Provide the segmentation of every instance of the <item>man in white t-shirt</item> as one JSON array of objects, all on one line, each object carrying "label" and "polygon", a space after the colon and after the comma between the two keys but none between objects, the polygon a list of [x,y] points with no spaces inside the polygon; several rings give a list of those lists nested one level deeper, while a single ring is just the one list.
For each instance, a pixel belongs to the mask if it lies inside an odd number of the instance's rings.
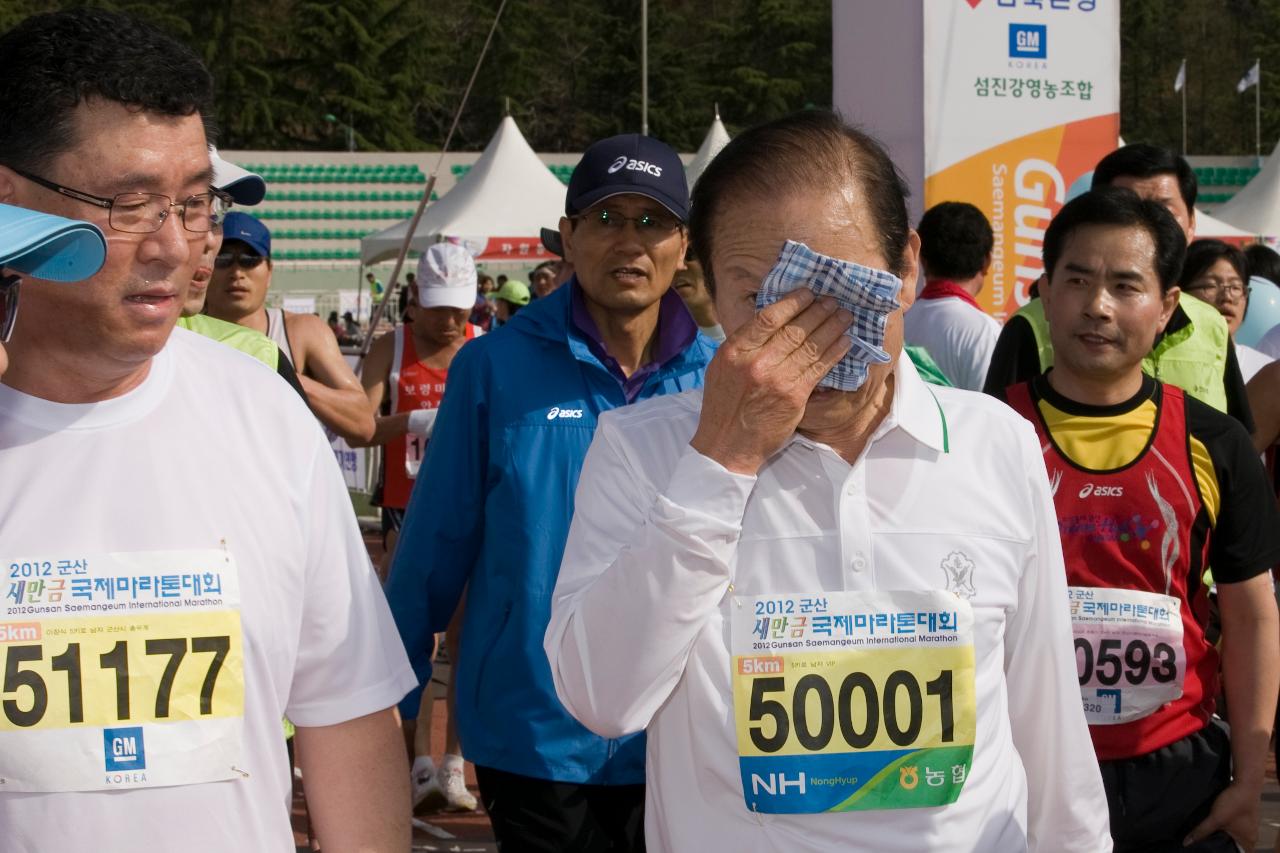
[{"label": "man in white t-shirt", "polygon": [[[869,308],[877,291],[853,282],[914,281],[919,243],[907,220],[904,186],[884,148],[831,113],[810,110],[745,131],[720,152],[695,185],[690,230],[728,337],[708,367],[705,387],[602,414],[582,471],[544,643],[558,696],[577,720],[604,737],[647,731],[645,842],[650,853],[673,851],[969,851],[1110,852],[1107,805],[1080,704],[1059,539],[1050,488],[1032,429],[1007,408],[973,392],[927,386],[901,352],[901,308]],[[769,294],[778,255],[796,248],[822,254],[820,273],[836,269],[838,301],[810,292],[811,267],[790,279],[801,285],[757,313],[758,293]],[[848,331],[855,320],[860,353],[872,347],[888,357],[869,367],[855,355]]]},{"label": "man in white t-shirt", "polygon": [[982,310],[976,301],[992,260],[993,232],[984,214],[973,205],[962,202],[943,202],[926,211],[917,228],[921,243],[920,251],[926,284],[903,321],[906,344],[925,348],[955,386],[970,390],[981,390],[1000,330],[998,322]]},{"label": "man in white t-shirt", "polygon": [[327,441],[307,409],[261,362],[175,326],[206,233],[223,211],[209,187],[212,175],[203,119],[211,114],[212,80],[188,48],[134,19],[100,10],[79,9],[29,18],[0,39],[0,202],[85,219],[109,235],[106,261],[100,273],[77,287],[28,278],[0,394],[0,627],[6,676],[0,706],[0,817],[4,850],[292,851],[291,789],[280,719],[286,713],[296,726],[312,824],[325,850],[404,851],[410,840],[407,771],[393,704],[416,683],[374,575]]}]

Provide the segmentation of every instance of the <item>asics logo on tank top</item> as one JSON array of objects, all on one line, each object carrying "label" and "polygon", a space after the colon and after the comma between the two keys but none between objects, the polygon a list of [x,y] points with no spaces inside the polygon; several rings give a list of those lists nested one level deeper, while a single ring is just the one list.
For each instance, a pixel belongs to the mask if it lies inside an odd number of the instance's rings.
[{"label": "asics logo on tank top", "polygon": [[583,416],[583,409],[573,409],[556,407],[552,407],[547,413],[546,418],[549,421],[560,419],[581,419]]},{"label": "asics logo on tank top", "polygon": [[655,177],[661,177],[662,173],[662,167],[646,161],[631,159],[621,154],[608,168],[608,174],[613,174],[625,168],[629,171],[637,171],[644,172]]},{"label": "asics logo on tank top", "polygon": [[1088,483],[1081,488],[1078,496],[1081,500],[1091,496],[1096,497],[1122,497],[1124,493],[1122,486],[1100,485],[1096,486],[1092,483]]}]

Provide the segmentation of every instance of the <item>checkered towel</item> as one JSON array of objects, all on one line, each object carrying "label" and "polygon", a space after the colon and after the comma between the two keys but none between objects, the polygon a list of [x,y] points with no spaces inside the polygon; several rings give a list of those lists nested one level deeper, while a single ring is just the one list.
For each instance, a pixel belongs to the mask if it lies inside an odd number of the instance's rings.
[{"label": "checkered towel", "polygon": [[819,296],[832,296],[839,305],[853,313],[854,321],[848,333],[855,345],[817,385],[844,391],[855,391],[866,381],[868,364],[889,362],[890,357],[883,347],[887,315],[899,306],[898,296],[903,282],[890,273],[816,253],[804,244],[788,240],[784,245],[777,262],[765,278],[757,295],[757,309],[763,309],[799,286],[807,286]]}]

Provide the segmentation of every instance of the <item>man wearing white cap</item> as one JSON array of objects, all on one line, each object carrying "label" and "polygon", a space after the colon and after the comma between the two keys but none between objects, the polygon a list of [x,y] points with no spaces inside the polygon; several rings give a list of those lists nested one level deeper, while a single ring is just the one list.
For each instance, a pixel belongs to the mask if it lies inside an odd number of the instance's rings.
[{"label": "man wearing white cap", "polygon": [[8,341],[16,321],[21,280],[23,274],[51,281],[79,281],[95,274],[103,264],[106,254],[106,243],[102,232],[90,223],[72,220],[6,204],[0,204],[0,376],[7,367],[7,355],[2,344]]},{"label": "man wearing white cap", "polygon": [[[215,223],[206,234],[200,257],[188,288],[178,325],[238,350],[261,361],[276,371],[303,399],[307,399],[292,363],[273,340],[255,330],[219,319],[203,313],[207,291],[215,262],[223,241],[222,223]],[[258,204],[265,197],[266,183],[261,177],[221,158],[213,145],[209,148],[214,175],[211,186],[225,195],[232,203],[250,206]]]},{"label": "man wearing white cap", "polygon": [[[438,242],[424,253],[419,262],[416,286],[411,289],[405,322],[374,342],[362,371],[363,381],[371,408],[377,414],[375,431],[368,445],[385,445],[381,487],[385,554],[382,572],[389,566],[410,497],[445,388],[449,365],[463,344],[484,332],[467,321],[475,300],[477,276],[473,258],[463,246]],[[424,691],[420,719],[414,738],[414,781],[415,805],[426,799],[442,800],[449,809],[471,811],[477,805],[474,797],[466,790],[451,700],[445,757],[438,774],[429,755],[432,696]],[[456,645],[450,642],[450,661],[457,661]]]}]

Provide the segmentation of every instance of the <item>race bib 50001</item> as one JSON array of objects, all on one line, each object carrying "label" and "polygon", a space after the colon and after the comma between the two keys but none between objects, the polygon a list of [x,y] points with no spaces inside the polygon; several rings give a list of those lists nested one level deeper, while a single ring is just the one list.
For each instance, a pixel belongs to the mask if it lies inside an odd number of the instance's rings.
[{"label": "race bib 50001", "polygon": [[218,550],[4,559],[4,598],[0,608],[0,664],[4,665],[0,696],[0,772],[6,791],[70,791],[185,784],[234,778],[240,749],[244,702],[244,672],[237,571],[230,553]]},{"label": "race bib 50001", "polygon": [[971,764],[975,727],[975,673],[972,612],[967,602],[943,591],[903,592],[757,596],[735,599],[732,627],[734,705],[744,797],[749,810],[772,813],[806,813],[946,805],[958,798]]}]

